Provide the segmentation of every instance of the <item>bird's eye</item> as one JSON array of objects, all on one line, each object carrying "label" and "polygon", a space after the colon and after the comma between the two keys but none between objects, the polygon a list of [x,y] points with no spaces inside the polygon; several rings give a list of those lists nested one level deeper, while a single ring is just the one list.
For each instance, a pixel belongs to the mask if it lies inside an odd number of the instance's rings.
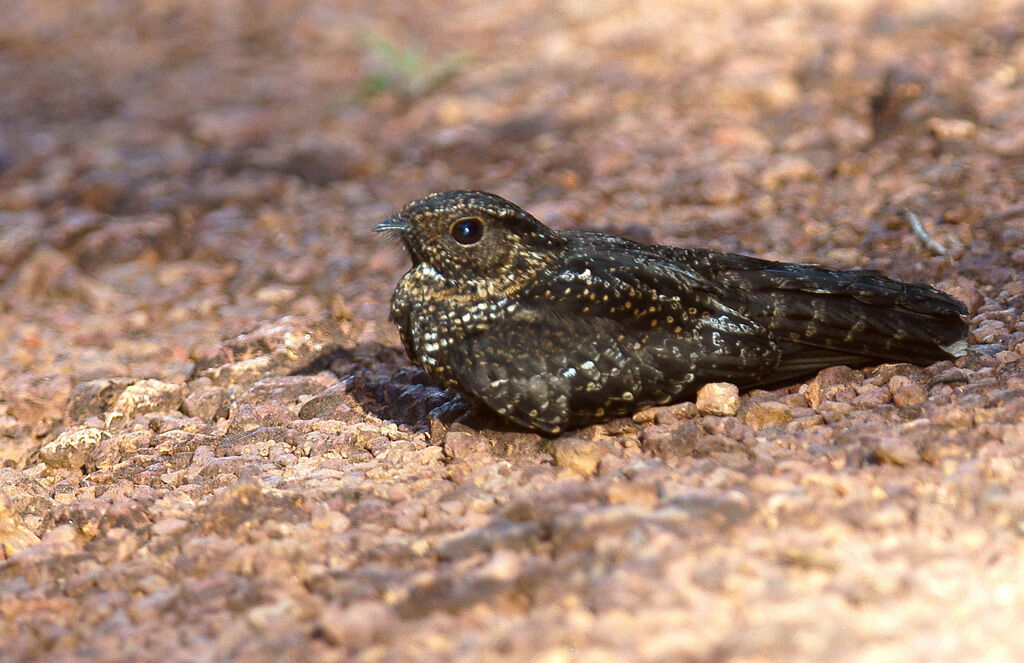
[{"label": "bird's eye", "polygon": [[453,224],[450,230],[452,237],[461,244],[468,245],[478,242],[482,236],[484,228],[482,221],[474,217],[468,217],[460,220]]}]

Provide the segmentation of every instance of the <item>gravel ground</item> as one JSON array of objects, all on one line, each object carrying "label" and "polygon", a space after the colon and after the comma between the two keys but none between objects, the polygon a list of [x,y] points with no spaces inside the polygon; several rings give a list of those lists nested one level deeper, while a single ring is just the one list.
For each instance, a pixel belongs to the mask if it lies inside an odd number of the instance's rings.
[{"label": "gravel ground", "polygon": [[[0,643],[0,660],[265,661],[1024,661],[1024,138],[1024,4],[886,0],[881,2],[671,1],[376,3],[287,0],[136,3],[8,0],[0,4]],[[969,304],[972,350],[965,358],[928,367],[832,368],[800,386],[735,395],[729,389],[551,439],[509,430],[471,412],[410,365],[387,318],[387,298],[407,263],[402,248],[373,235],[372,224],[427,191],[462,187],[490,189],[523,205],[554,227],[599,229],[647,241],[705,246],[788,260],[878,269],[900,278],[934,283]],[[946,255],[923,246],[896,211],[914,211]]]}]

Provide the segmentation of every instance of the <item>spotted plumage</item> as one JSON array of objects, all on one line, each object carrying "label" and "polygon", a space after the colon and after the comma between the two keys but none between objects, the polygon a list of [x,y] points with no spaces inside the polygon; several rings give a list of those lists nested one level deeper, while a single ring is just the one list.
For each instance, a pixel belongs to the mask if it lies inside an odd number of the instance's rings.
[{"label": "spotted plumage", "polygon": [[485,192],[457,191],[428,195],[375,227],[399,235],[414,263],[394,291],[391,313],[409,357],[432,376],[514,423],[549,434],[690,396],[705,382],[726,381],[748,388],[785,384],[831,365],[862,366],[886,361],[926,363],[957,356],[966,350],[964,305],[927,285],[900,283],[874,272],[830,270],[813,266],[775,262],[715,251],[641,244],[599,233],[554,231],[509,201]]}]

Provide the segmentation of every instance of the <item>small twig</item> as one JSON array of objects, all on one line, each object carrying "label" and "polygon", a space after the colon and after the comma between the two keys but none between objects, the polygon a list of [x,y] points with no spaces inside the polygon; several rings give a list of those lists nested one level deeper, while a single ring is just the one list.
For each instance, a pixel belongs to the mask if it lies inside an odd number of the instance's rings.
[{"label": "small twig", "polygon": [[938,255],[946,255],[947,249],[930,235],[924,227],[919,217],[907,208],[900,208],[896,212],[899,216],[907,221],[913,234],[917,237],[923,246]]}]

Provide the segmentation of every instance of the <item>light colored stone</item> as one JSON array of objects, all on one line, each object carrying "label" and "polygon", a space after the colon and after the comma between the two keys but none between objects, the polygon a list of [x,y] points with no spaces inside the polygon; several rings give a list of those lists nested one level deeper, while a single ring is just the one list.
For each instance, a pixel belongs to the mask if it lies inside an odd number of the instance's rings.
[{"label": "light colored stone", "polygon": [[725,382],[709,383],[699,389],[696,399],[696,406],[701,413],[723,416],[733,416],[738,412],[740,405],[739,391],[736,385]]},{"label": "light colored stone", "polygon": [[93,427],[84,426],[64,430],[53,440],[42,446],[39,451],[40,458],[50,466],[73,469],[81,467],[91,449],[97,446],[108,433],[102,429]]},{"label": "light colored stone", "polygon": [[745,412],[744,423],[756,431],[773,426],[781,426],[793,421],[793,415],[789,406],[779,402],[770,401],[752,404]]}]

